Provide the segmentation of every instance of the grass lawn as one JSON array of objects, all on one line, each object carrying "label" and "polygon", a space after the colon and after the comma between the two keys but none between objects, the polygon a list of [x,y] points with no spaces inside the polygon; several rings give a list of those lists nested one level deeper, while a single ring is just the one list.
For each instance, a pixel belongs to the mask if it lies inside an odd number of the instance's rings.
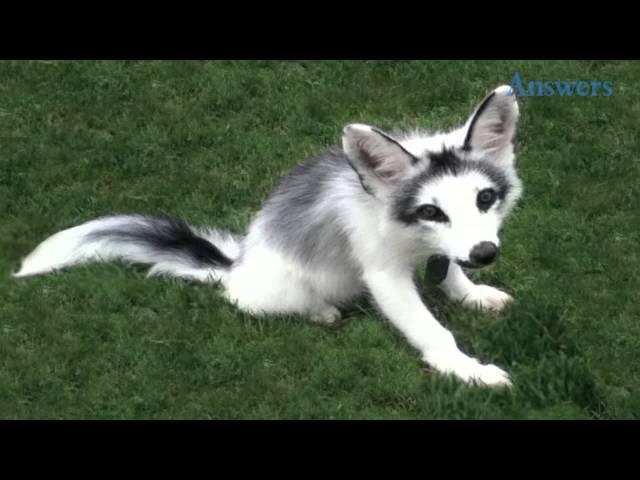
[{"label": "grass lawn", "polygon": [[[35,418],[396,419],[585,419],[640,418],[640,147],[640,62],[563,61],[387,62],[0,62],[0,419]],[[214,287],[160,279],[146,280],[144,269],[119,265],[92,265],[49,276],[17,280],[9,276],[24,255],[49,234],[100,215],[117,212],[167,213],[197,224],[214,224],[241,232],[279,177],[306,156],[338,141],[343,124],[356,121],[384,126],[451,127],[464,120],[480,99],[498,84],[509,83],[517,71],[524,80],[612,81],[613,96],[520,98],[519,163],[526,194],[503,231],[503,252],[497,265],[476,277],[514,293],[517,302],[501,314],[475,313],[445,301],[441,294],[424,289],[435,315],[450,327],[464,350],[511,372],[515,386],[510,392],[469,387],[422,369],[417,353],[364,301],[339,328],[324,328],[292,319],[254,320],[226,304]]]}]

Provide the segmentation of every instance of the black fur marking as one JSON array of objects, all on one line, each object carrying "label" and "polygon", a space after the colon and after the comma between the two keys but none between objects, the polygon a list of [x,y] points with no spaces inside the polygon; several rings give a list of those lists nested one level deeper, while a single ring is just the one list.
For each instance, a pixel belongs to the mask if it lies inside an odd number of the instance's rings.
[{"label": "black fur marking", "polygon": [[511,185],[504,173],[492,164],[485,162],[472,162],[476,164],[476,170],[487,176],[495,184],[496,188],[497,198],[503,200],[511,188]]},{"label": "black fur marking", "polygon": [[468,130],[465,139],[462,149],[467,152],[471,150],[471,144],[470,144],[473,132],[477,119],[480,117],[495,95],[495,92],[492,92],[483,102],[478,109],[471,122]]},{"label": "black fur marking", "polygon": [[498,198],[504,199],[511,187],[507,178],[501,170],[488,161],[476,161],[462,160],[453,149],[444,149],[439,152],[429,154],[430,164],[428,168],[408,183],[399,194],[394,207],[395,217],[400,221],[406,224],[412,224],[420,221],[419,206],[416,196],[423,185],[436,178],[448,175],[457,176],[472,171],[476,171],[486,176],[494,183]]},{"label": "black fur marking", "polygon": [[493,188],[488,188],[483,190],[478,193],[476,202],[477,206],[480,211],[484,212],[488,211],[495,202],[497,197],[497,193]]},{"label": "black fur marking", "polygon": [[188,257],[196,266],[210,266],[227,268],[231,266],[233,262],[213,244],[196,234],[187,224],[180,220],[164,216],[144,216],[141,221],[134,221],[125,227],[99,230],[89,235],[93,239],[115,239],[145,246],[156,252]]},{"label": "black fur marking", "polygon": [[420,205],[415,212],[418,217],[424,220],[442,223],[446,223],[450,221],[446,214],[438,207],[434,205]]},{"label": "black fur marking", "polygon": [[463,163],[459,156],[451,149],[444,148],[441,152],[430,153],[429,158],[431,162],[429,170],[431,174],[430,176],[435,176],[440,172],[444,172],[450,174],[457,175]]},{"label": "black fur marking", "polygon": [[475,161],[463,160],[451,149],[445,149],[441,152],[430,154],[431,164],[429,168],[425,173],[427,178],[435,178],[440,176],[449,175],[456,176],[471,171],[476,171],[481,173],[488,177],[495,185],[498,198],[503,199],[506,195],[510,187],[510,185],[504,173],[494,165],[488,161],[484,160]]},{"label": "black fur marking", "polygon": [[420,220],[419,209],[417,202],[416,196],[420,188],[424,182],[419,180],[423,177],[420,175],[417,179],[406,186],[398,197],[394,206],[394,217],[407,225],[416,223]]}]

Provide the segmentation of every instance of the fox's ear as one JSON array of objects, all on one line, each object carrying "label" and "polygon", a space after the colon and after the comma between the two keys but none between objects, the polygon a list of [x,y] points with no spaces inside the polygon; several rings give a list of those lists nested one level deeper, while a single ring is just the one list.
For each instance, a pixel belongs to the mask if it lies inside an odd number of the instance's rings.
[{"label": "fox's ear", "polygon": [[392,187],[406,177],[413,165],[419,160],[401,146],[399,142],[377,128],[361,124],[350,124],[343,128],[343,150],[360,176],[365,188],[369,186],[375,189]]},{"label": "fox's ear", "polygon": [[507,85],[502,85],[489,94],[479,105],[466,123],[466,134],[463,147],[465,151],[479,153],[491,160],[502,163],[513,161],[513,144],[515,138],[519,109],[513,89]]}]

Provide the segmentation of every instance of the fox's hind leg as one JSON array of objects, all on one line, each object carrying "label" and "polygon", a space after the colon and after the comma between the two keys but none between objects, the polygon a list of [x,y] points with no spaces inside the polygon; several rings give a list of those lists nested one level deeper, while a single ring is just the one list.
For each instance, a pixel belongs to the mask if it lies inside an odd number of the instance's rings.
[{"label": "fox's hind leg", "polygon": [[226,297],[240,309],[252,315],[287,314],[296,314],[304,316],[312,321],[325,324],[331,324],[341,318],[340,310],[332,305],[305,279],[300,267],[284,258],[278,253],[264,247],[259,247],[251,250],[234,264],[228,275],[223,281]]},{"label": "fox's hind leg", "polygon": [[314,322],[329,325],[331,325],[341,319],[342,315],[340,311],[336,307],[326,304],[323,309],[315,313],[310,315],[310,320]]}]

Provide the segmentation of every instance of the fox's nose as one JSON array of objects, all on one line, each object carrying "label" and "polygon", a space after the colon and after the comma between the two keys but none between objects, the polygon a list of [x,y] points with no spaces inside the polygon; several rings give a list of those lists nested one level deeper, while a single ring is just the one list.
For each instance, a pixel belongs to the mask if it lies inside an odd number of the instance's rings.
[{"label": "fox's nose", "polygon": [[471,251],[469,257],[472,262],[483,266],[491,264],[496,258],[500,249],[493,243],[487,241],[483,241],[474,246]]}]

